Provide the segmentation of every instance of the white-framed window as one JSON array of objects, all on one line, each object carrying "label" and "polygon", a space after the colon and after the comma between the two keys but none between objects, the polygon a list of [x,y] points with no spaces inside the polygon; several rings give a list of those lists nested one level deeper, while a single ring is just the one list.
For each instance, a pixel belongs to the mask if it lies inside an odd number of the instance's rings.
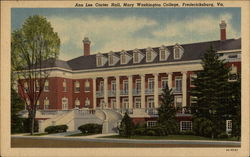
[{"label": "white-framed window", "polygon": [[78,98],[76,98],[75,101],[75,107],[79,108],[80,106],[80,102]]},{"label": "white-framed window", "polygon": [[75,93],[79,93],[80,91],[80,85],[79,81],[75,81],[74,84],[75,89],[74,87],[74,89]]},{"label": "white-framed window", "polygon": [[62,99],[62,110],[68,110],[68,98],[64,97]]},{"label": "white-framed window", "polygon": [[182,90],[182,77],[180,76],[176,76],[175,79],[175,88],[176,92],[181,92]]},{"label": "white-framed window", "polygon": [[149,78],[148,81],[148,89],[151,91],[155,90],[154,89],[154,78]]},{"label": "white-framed window", "polygon": [[49,101],[48,97],[46,97],[44,101],[44,109],[49,109],[50,102]]},{"label": "white-framed window", "polygon": [[102,66],[102,57],[103,56],[99,55],[97,57],[97,66]]},{"label": "white-framed window", "polygon": [[128,109],[129,107],[129,105],[128,98],[122,98],[122,108],[124,109]]},{"label": "white-framed window", "polygon": [[128,93],[128,80],[124,80],[123,83],[123,89],[125,93]]},{"label": "white-framed window", "polygon": [[148,128],[156,126],[157,122],[158,121],[147,121],[147,127],[150,127]]},{"label": "white-framed window", "polygon": [[47,92],[49,91],[49,82],[50,81],[46,80],[44,86],[44,91]]},{"label": "white-framed window", "polygon": [[194,78],[195,80],[197,78],[197,74],[191,74],[190,77],[190,87],[194,87],[195,86],[194,83]]},{"label": "white-framed window", "polygon": [[136,108],[141,108],[141,98],[140,97],[136,97],[135,100],[134,104],[136,105],[134,105],[135,107]]},{"label": "white-framed window", "polygon": [[99,86],[99,91],[103,92],[104,90],[104,81],[100,81]]},{"label": "white-framed window", "polygon": [[184,49],[178,44],[177,43],[174,47],[174,59],[176,60],[181,59],[182,56],[184,52]]},{"label": "white-framed window", "polygon": [[192,129],[192,121],[180,121],[180,131],[191,131]]},{"label": "white-framed window", "polygon": [[167,57],[166,50],[162,49],[160,49],[160,61],[163,61],[167,59]]},{"label": "white-framed window", "polygon": [[138,95],[141,91],[141,80],[139,79],[137,79],[135,83],[135,88],[137,94],[138,92]]},{"label": "white-framed window", "polygon": [[116,108],[116,99],[111,99],[111,108],[114,108],[112,109]]},{"label": "white-framed window", "polygon": [[165,89],[167,87],[168,83],[168,77],[162,77],[161,85],[162,89]]},{"label": "white-framed window", "polygon": [[88,97],[85,99],[85,107],[89,107],[90,105],[90,101]]},{"label": "white-framed window", "polygon": [[40,88],[40,82],[41,81],[37,80],[35,82],[35,91],[38,92],[39,92]]},{"label": "white-framed window", "polygon": [[121,64],[126,64],[126,54],[125,53],[121,53],[120,58]]},{"label": "white-framed window", "polygon": [[87,80],[85,82],[85,92],[90,92],[90,82],[91,81]]},{"label": "white-framed window", "polygon": [[154,97],[148,97],[147,100],[147,104],[148,108],[154,108]]},{"label": "white-framed window", "polygon": [[149,49],[146,53],[146,60],[147,62],[151,62],[152,60],[152,53]]},{"label": "white-framed window", "polygon": [[117,81],[113,80],[111,82],[111,91],[114,92],[116,91],[116,82]]},{"label": "white-framed window", "polygon": [[105,102],[104,99],[100,99],[100,107],[104,107],[105,106]]},{"label": "white-framed window", "polygon": [[114,65],[114,56],[111,54],[109,54],[108,58],[109,56],[109,65]]},{"label": "white-framed window", "polygon": [[67,90],[67,83],[65,79],[64,78],[63,85],[63,91],[66,92]]},{"label": "white-framed window", "polygon": [[139,53],[138,52],[134,52],[133,55],[133,62],[135,63],[139,63]]},{"label": "white-framed window", "polygon": [[232,130],[232,120],[226,120],[226,132],[230,134],[230,133]]},{"label": "white-framed window", "polygon": [[237,68],[233,63],[231,66],[231,69],[229,73],[228,81],[236,81],[238,77],[237,74]]},{"label": "white-framed window", "polygon": [[176,107],[182,107],[182,96],[175,96],[175,102],[174,100],[175,106]]}]

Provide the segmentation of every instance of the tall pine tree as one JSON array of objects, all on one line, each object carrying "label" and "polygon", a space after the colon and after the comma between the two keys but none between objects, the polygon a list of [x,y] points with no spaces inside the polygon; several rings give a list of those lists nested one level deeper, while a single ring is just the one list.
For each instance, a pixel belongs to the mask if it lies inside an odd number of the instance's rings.
[{"label": "tall pine tree", "polygon": [[230,96],[230,85],[228,81],[228,76],[230,69],[226,64],[228,64],[223,60],[219,59],[219,57],[215,50],[211,46],[204,55],[202,61],[202,65],[203,69],[197,73],[197,78],[194,79],[194,83],[195,87],[191,91],[191,95],[195,97],[196,103],[191,106],[193,113],[196,118],[207,118],[213,122],[213,129],[214,135],[220,133],[225,130],[225,119],[229,116],[231,111],[228,110],[230,106],[229,100]]},{"label": "tall pine tree", "polygon": [[166,86],[163,90],[163,92],[161,96],[161,104],[159,108],[158,109],[158,116],[159,116],[158,120],[158,124],[167,129],[168,133],[169,134],[173,134],[177,132],[178,130],[178,123],[176,119],[176,110],[174,106],[174,97],[171,88],[170,90],[167,84]]}]

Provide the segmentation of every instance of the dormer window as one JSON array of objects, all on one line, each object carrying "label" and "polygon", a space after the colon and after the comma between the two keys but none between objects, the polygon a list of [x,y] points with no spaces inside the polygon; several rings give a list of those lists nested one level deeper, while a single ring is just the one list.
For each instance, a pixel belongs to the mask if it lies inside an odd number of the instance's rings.
[{"label": "dormer window", "polygon": [[126,62],[126,57],[124,53],[122,54],[121,55],[121,64],[125,64]]},{"label": "dormer window", "polygon": [[159,60],[162,61],[166,61],[169,55],[170,54],[168,50],[165,46],[161,46],[159,50]]},{"label": "dormer window", "polygon": [[139,56],[138,52],[134,52],[133,55],[134,55],[133,60],[134,63],[138,63],[139,61]]},{"label": "dormer window", "polygon": [[97,56],[97,66],[102,66],[102,56]]},{"label": "dormer window", "polygon": [[178,44],[177,43],[174,47],[174,59],[176,60],[181,59],[182,56],[184,52],[183,48]]},{"label": "dormer window", "polygon": [[111,51],[108,55],[108,60],[109,66],[112,66],[116,64],[119,60],[119,58],[115,55],[116,54]]},{"label": "dormer window", "polygon": [[147,47],[146,54],[146,62],[152,62],[155,58],[157,55],[157,54],[153,49],[149,47],[148,49]]},{"label": "dormer window", "polygon": [[113,65],[114,63],[113,55],[109,55],[109,65]]},{"label": "dormer window", "polygon": [[146,58],[147,62],[150,62],[152,60],[152,56],[151,51],[148,51],[146,54]]}]

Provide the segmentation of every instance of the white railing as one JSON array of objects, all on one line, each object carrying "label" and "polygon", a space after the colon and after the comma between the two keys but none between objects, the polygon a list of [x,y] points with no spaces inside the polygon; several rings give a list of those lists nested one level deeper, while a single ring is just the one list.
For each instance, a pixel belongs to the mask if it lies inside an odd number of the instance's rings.
[{"label": "white railing", "polygon": [[145,90],[145,94],[149,95],[154,94],[154,89],[148,88],[146,89]]},{"label": "white railing", "polygon": [[96,91],[96,97],[99,98],[104,96],[104,91]]},{"label": "white railing", "polygon": [[121,90],[120,93],[120,95],[128,95],[128,90]]},{"label": "white railing", "polygon": [[109,90],[108,92],[108,96],[113,97],[117,96],[116,95],[116,91],[114,90]]},{"label": "white railing", "polygon": [[146,111],[145,112],[149,115],[158,115],[158,113],[157,109],[153,108],[148,108],[144,110]]},{"label": "white railing", "polygon": [[139,89],[133,89],[133,95],[136,96],[140,96],[141,94],[141,90]]}]

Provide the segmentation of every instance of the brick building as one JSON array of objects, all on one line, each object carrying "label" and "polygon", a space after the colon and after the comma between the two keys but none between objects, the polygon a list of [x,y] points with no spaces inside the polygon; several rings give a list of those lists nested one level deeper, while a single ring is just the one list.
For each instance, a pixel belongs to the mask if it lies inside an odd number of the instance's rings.
[{"label": "brick building", "polygon": [[181,122],[182,130],[189,129],[191,127],[191,115],[189,112],[188,107],[193,103],[190,94],[190,90],[193,86],[192,82],[192,78],[196,77],[196,72],[202,69],[201,62],[201,58],[208,48],[212,45],[220,57],[228,61],[228,66],[232,67],[230,81],[235,80],[234,74],[241,71],[241,39],[226,39],[226,24],[223,20],[220,25],[220,40],[186,44],[177,44],[168,46],[150,47],[142,49],[127,50],[123,50],[119,52],[114,52],[91,54],[91,43],[88,38],[84,38],[83,43],[83,55],[67,61],[57,60],[50,66],[51,74],[45,85],[44,91],[41,96],[37,105],[40,110],[55,110],[88,109],[111,109],[121,113],[128,111],[135,122],[143,122],[147,121],[147,125],[154,125],[157,114],[157,109],[160,104],[159,99],[163,88],[167,85],[173,89],[174,99],[174,104],[179,110],[177,117]]}]

